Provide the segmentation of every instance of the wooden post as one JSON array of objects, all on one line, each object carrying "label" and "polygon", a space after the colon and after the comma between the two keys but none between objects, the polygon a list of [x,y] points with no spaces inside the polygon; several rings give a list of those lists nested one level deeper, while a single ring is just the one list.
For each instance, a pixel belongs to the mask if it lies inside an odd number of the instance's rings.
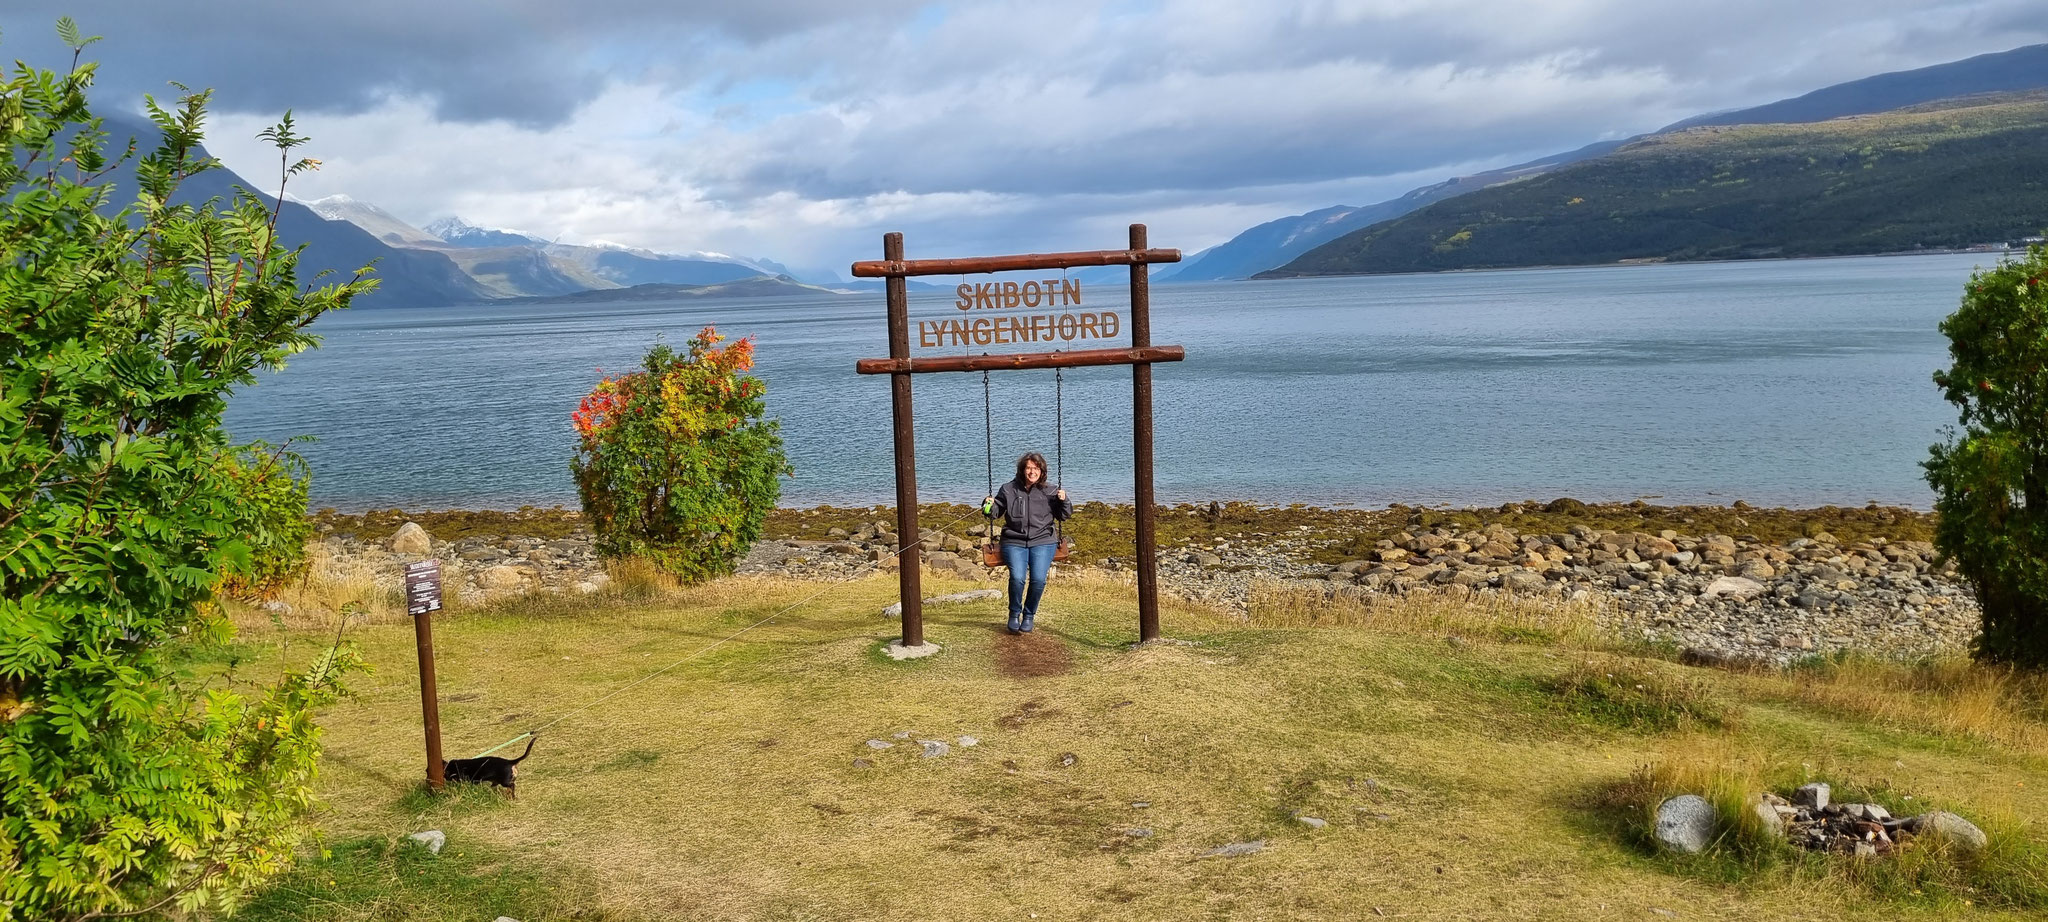
[{"label": "wooden post", "polygon": [[423,611],[414,616],[415,623],[427,765],[427,785],[432,792],[441,792],[445,783],[437,700],[435,663],[431,628],[431,611]]},{"label": "wooden post", "polygon": [[[901,605],[902,647],[916,647],[924,644],[921,605],[921,544],[918,520],[911,373],[907,370],[891,374],[897,508],[899,582]],[[901,275],[890,275],[885,281],[891,359],[906,360],[910,357],[907,314],[907,279]],[[901,232],[891,232],[884,235],[884,260],[903,261],[904,243]]]},{"label": "wooden post", "polygon": [[[1141,643],[1160,637],[1157,590],[1157,561],[1155,538],[1152,368],[1150,362],[1132,364],[1134,392],[1133,402],[1135,490],[1136,570]],[[1140,351],[1151,346],[1149,319],[1149,264],[1135,260],[1130,265],[1131,349]],[[1147,250],[1147,227],[1143,224],[1132,224],[1129,230],[1130,248],[1134,253]]]}]

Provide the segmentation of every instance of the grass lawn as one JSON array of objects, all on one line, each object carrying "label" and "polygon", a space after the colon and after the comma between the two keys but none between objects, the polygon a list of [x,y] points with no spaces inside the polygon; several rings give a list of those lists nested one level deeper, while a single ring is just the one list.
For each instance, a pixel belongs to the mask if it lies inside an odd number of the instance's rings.
[{"label": "grass lawn", "polygon": [[[1162,623],[1176,643],[1136,648],[1131,589],[1107,580],[1056,579],[1034,637],[1005,636],[999,601],[927,608],[927,638],[945,646],[937,657],[898,664],[878,652],[897,627],[877,613],[895,594],[893,577],[847,584],[672,671],[550,727],[520,770],[516,801],[475,789],[436,799],[418,793],[423,761],[411,625],[391,618],[349,630],[378,670],[325,715],[323,854],[314,855],[237,917],[246,919],[963,920],[1000,919],[1755,919],[2039,918],[2048,884],[2038,843],[2048,839],[2048,748],[2037,697],[1973,670],[1872,666],[1756,675],[1697,669],[1588,642],[1555,614],[1539,629],[1511,609],[1435,600],[1322,618],[1311,603],[1275,604],[1248,620],[1169,606]],[[819,583],[733,579],[655,597],[531,602],[448,614],[435,622],[446,754],[465,757],[574,710],[819,590]],[[1727,857],[1667,858],[1642,845],[1641,790],[1658,771],[1790,780],[1813,776],[1963,813],[1991,831],[2007,861],[1992,878],[1913,879],[1865,873],[1837,858],[1760,864]],[[333,627],[251,625],[238,640],[236,674],[253,679],[309,655]],[[449,839],[438,858],[403,843],[403,835],[435,827]],[[1254,855],[1204,857],[1222,845],[1257,841]],[[948,741],[951,753],[923,759],[917,739]],[[929,595],[969,588],[928,580]]]}]

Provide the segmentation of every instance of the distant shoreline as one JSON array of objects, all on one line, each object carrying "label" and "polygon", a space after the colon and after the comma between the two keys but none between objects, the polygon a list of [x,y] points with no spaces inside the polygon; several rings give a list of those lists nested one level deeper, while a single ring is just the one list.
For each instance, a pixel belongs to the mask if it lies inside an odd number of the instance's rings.
[{"label": "distant shoreline", "polygon": [[[1994,254],[2004,256],[2025,251],[2008,248],[1995,249],[1971,247],[1950,249],[1929,249],[1860,254],[1684,259],[1654,257],[1595,263],[1530,265],[1526,266],[1483,267],[1397,272],[1373,272],[1267,275],[1263,272],[1250,278],[1235,281],[1308,281],[1322,279],[1452,275],[1459,274],[1572,269],[1634,268],[1656,266],[1792,262],[1976,254]],[[1204,284],[1198,281],[1179,283],[1167,281],[1160,284]]]}]

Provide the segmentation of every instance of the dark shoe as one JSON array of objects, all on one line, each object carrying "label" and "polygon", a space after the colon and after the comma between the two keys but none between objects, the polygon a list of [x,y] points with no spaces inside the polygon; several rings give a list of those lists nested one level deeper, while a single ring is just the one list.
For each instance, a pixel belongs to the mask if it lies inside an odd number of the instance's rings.
[{"label": "dark shoe", "polygon": [[1022,622],[1020,630],[1024,633],[1031,633],[1034,628],[1033,618],[1027,616]]},{"label": "dark shoe", "polygon": [[1020,632],[1019,618],[1014,615],[1008,619],[1006,630],[1008,634],[1014,635]]}]

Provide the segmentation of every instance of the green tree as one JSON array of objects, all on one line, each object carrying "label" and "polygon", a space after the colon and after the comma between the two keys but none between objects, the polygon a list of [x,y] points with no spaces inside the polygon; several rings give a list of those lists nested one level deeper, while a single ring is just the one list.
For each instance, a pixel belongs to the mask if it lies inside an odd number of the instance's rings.
[{"label": "green tree", "polygon": [[1959,307],[1939,328],[1951,340],[1952,367],[1933,376],[1947,400],[1960,408],[1961,435],[1932,448],[1932,458],[1923,464],[1937,495],[1936,543],[1974,587],[1984,617],[1975,652],[1980,659],[2038,669],[2048,667],[2048,250],[2036,245],[2025,256],[1973,274]]},{"label": "green tree", "polygon": [[275,446],[260,441],[231,448],[220,461],[235,491],[236,532],[250,549],[249,557],[223,573],[218,592],[228,597],[248,601],[273,598],[281,587],[305,572],[308,563],[306,549],[314,523],[306,516],[311,475],[307,461],[287,445]]},{"label": "green tree", "polygon": [[746,338],[722,347],[716,330],[708,326],[689,342],[686,355],[658,342],[645,358],[644,370],[601,380],[571,417],[579,436],[578,456],[571,462],[584,512],[592,524],[600,553],[609,557],[645,556],[686,582],[731,572],[760,534],[762,523],[779,498],[778,476],[788,473],[777,422],[763,419],[765,384],[751,375],[752,341]]},{"label": "green tree", "polygon": [[[221,418],[230,391],[314,343],[306,325],[370,287],[363,278],[302,290],[295,275],[299,253],[278,243],[276,207],[245,191],[229,204],[174,204],[179,182],[216,165],[199,148],[207,93],[189,93],[172,109],[144,100],[161,142],[144,155],[133,140],[110,156],[105,132],[86,104],[95,66],[78,62],[88,40],[66,18],[58,31],[74,52],[68,71],[19,66],[0,85],[0,315],[0,681],[0,919],[83,919],[175,908],[232,907],[247,887],[289,864],[303,828],[319,744],[311,710],[337,693],[336,678],[360,663],[338,643],[307,670],[245,695],[194,686],[175,666],[190,645],[225,639],[230,629],[209,599],[224,570],[250,560]],[[300,142],[288,116],[262,135],[279,148],[281,180],[316,164],[291,158]],[[133,169],[132,203],[116,209],[114,183]]]}]

